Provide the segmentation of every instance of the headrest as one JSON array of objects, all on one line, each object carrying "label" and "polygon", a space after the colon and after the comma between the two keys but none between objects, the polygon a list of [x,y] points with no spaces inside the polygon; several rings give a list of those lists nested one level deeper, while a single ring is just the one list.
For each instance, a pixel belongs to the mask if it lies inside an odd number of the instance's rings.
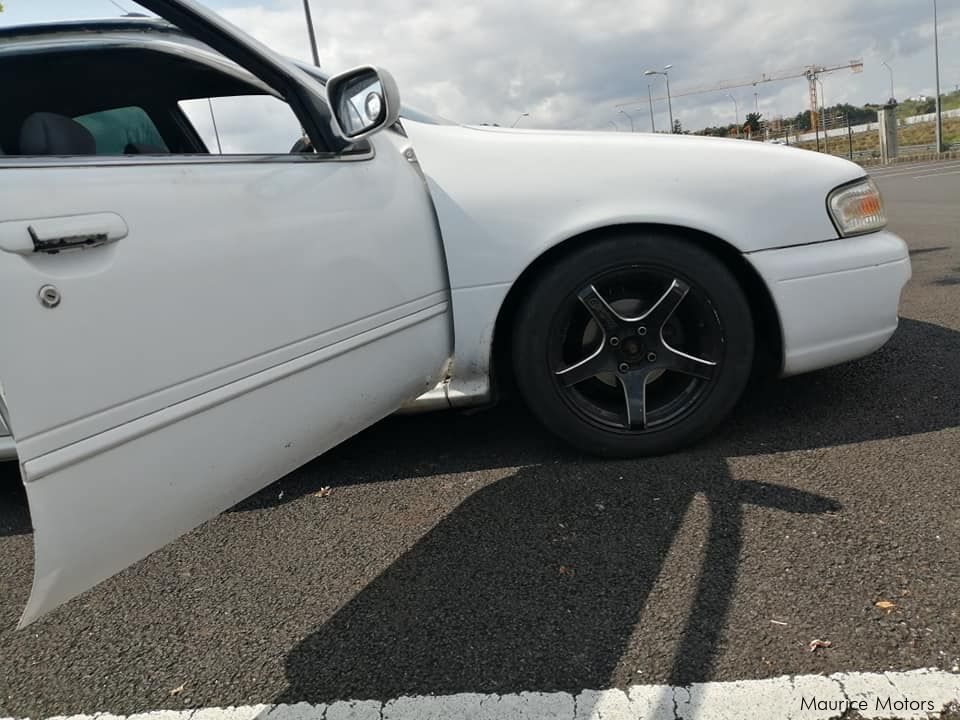
[{"label": "headrest", "polygon": [[20,139],[20,155],[96,155],[96,142],[92,134],[82,125],[68,117],[52,113],[40,112],[31,115],[25,120],[21,128]]}]

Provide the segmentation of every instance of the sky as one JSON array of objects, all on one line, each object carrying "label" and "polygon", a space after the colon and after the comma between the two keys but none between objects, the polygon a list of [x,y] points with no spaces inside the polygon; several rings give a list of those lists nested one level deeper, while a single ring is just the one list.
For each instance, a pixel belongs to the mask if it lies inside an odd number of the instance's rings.
[{"label": "sky", "polygon": [[[360,64],[379,64],[395,74],[405,104],[461,122],[510,125],[519,120],[520,127],[630,130],[630,120],[616,106],[639,98],[626,107],[638,132],[651,129],[644,70],[671,64],[670,81],[673,92],[729,80],[748,79],[810,64],[837,64],[862,57],[864,72],[839,71],[822,77],[826,104],[882,102],[889,96],[890,77],[881,60],[892,66],[896,98],[934,94],[934,77],[932,0],[816,0],[764,2],[741,0],[311,0],[322,66],[332,73]],[[207,4],[244,29],[287,55],[310,60],[302,0],[205,0]],[[0,24],[118,15],[121,11],[109,0],[5,0]],[[740,118],[756,106],[765,116],[792,115],[807,108],[807,84],[803,78],[730,91],[739,101]],[[735,105],[724,91],[674,99],[673,114],[687,130],[734,122]],[[945,93],[960,85],[960,0],[939,0],[941,87]],[[658,130],[667,128],[667,103],[658,101],[654,110]],[[653,77],[653,97],[665,95],[662,75]],[[135,2],[116,0],[123,7],[138,11]]]}]

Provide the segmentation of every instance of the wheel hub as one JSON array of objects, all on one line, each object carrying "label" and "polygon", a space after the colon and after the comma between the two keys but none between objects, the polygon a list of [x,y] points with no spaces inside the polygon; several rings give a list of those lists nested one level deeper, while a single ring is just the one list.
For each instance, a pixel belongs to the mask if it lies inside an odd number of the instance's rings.
[{"label": "wheel hub", "polygon": [[623,358],[629,362],[635,361],[635,359],[642,355],[644,350],[644,344],[639,337],[631,337],[621,342]]}]

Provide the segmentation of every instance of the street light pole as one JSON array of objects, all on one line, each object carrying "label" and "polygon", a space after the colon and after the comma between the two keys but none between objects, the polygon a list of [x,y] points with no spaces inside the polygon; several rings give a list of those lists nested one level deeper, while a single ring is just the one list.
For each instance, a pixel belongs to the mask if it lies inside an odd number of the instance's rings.
[{"label": "street light pole", "polygon": [[624,111],[623,109],[619,109],[617,113],[623,114],[627,117],[628,117],[630,123],[631,133],[635,132],[634,127],[634,122],[632,116]]},{"label": "street light pole", "polygon": [[309,2],[309,0],[303,0],[305,14],[314,65],[319,67],[320,65],[317,43]]},{"label": "street light pole", "polygon": [[614,121],[611,120],[607,122],[612,125],[615,131],[618,131],[618,127]]},{"label": "street light pole", "polygon": [[674,134],[675,130],[674,120],[672,112],[672,101],[670,87],[668,70],[673,66],[669,65],[665,67],[663,74],[665,78],[668,101],[668,109],[670,124],[670,132]]},{"label": "street light pole", "polygon": [[737,134],[738,139],[740,135],[739,108],[738,101],[733,95],[728,93],[726,96],[733,100],[735,107],[735,115]]},{"label": "street light pole", "polygon": [[648,97],[650,114],[651,128],[651,132],[654,133],[656,132],[655,126],[655,122],[653,105],[651,89],[651,85],[648,83]]},{"label": "street light pole", "polygon": [[670,127],[669,132],[674,133],[674,121],[672,111],[672,98],[670,88],[668,70],[673,68],[672,64],[667,64],[661,71],[653,70],[648,70],[643,73],[647,76],[656,75],[663,75],[665,78],[668,103],[668,108]]},{"label": "street light pole", "polygon": [[525,113],[520,114],[511,126],[511,128],[515,128],[519,122],[523,117],[528,117],[530,113],[523,112]]},{"label": "street light pole", "polygon": [[891,103],[895,100],[894,91],[894,86],[893,71],[891,67],[885,60],[881,60],[881,64],[886,67],[889,73],[890,81],[890,101]]},{"label": "street light pole", "polygon": [[936,77],[936,118],[935,122],[936,134],[936,143],[937,153],[943,152],[942,133],[941,90],[940,85],[939,45],[938,36],[937,0],[933,0],[934,22],[934,42]]}]

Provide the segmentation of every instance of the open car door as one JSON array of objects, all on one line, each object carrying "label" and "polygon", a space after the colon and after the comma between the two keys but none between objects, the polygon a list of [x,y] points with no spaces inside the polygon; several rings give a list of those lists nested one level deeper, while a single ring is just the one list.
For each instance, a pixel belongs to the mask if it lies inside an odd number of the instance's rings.
[{"label": "open car door", "polygon": [[197,4],[187,0],[139,0],[144,5],[253,73],[291,104],[319,152],[306,156],[0,156],[0,405],[15,439],[35,532],[35,579],[21,627],[381,418],[436,384],[452,348],[448,280],[432,206],[417,167],[405,158],[402,135],[384,130],[364,153],[334,135],[321,88],[300,71]]}]

